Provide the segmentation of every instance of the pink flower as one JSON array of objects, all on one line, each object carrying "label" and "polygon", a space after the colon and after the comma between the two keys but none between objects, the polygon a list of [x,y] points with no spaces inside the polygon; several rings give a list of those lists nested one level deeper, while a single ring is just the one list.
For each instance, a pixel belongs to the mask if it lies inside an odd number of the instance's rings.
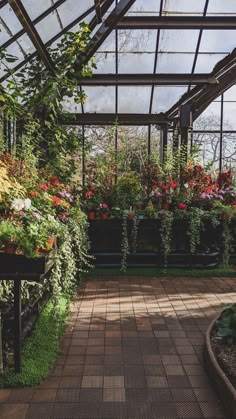
[{"label": "pink flower", "polygon": [[102,208],[107,209],[108,209],[108,205],[105,203],[103,203],[102,206]]},{"label": "pink flower", "polygon": [[25,215],[24,211],[21,211],[18,213],[22,216],[24,216]]},{"label": "pink flower", "polygon": [[177,204],[177,205],[179,209],[183,210],[187,210],[187,205],[180,203]]}]

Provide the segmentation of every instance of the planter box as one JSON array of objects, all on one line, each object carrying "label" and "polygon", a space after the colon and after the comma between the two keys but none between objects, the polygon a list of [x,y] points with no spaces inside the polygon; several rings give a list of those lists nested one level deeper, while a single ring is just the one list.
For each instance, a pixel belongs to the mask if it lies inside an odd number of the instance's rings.
[{"label": "planter box", "polygon": [[213,321],[210,325],[206,333],[205,338],[205,364],[207,371],[222,402],[227,413],[227,417],[230,419],[236,419],[236,390],[233,386],[228,378],[220,366],[212,349],[211,342],[211,335],[213,330],[215,326],[215,323],[222,314],[222,311]]},{"label": "planter box", "polygon": [[[215,267],[219,261],[219,253],[215,249],[214,243],[219,241],[219,236],[216,231],[211,241],[211,232],[210,227],[203,232],[199,253],[195,255],[189,254],[189,238],[187,234],[186,221],[179,220],[173,224],[173,232],[172,249],[171,253],[168,257],[168,267],[183,268],[181,267],[210,268]],[[122,228],[122,220],[118,219],[111,219],[107,220],[91,220],[89,224],[89,236],[91,243],[91,250],[96,259],[95,263],[96,267],[119,267],[121,260]],[[129,267],[165,267],[161,249],[160,224],[160,220],[152,219],[143,219],[139,221],[138,229],[136,253],[130,252],[127,259],[127,263]],[[131,237],[133,221],[129,219],[127,226],[129,241]]]},{"label": "planter box", "polygon": [[43,275],[49,270],[53,263],[53,257],[54,253],[55,252],[51,251],[44,256],[33,258],[27,258],[25,255],[9,254],[0,251],[0,275],[5,274],[13,275],[16,274],[28,274]]}]

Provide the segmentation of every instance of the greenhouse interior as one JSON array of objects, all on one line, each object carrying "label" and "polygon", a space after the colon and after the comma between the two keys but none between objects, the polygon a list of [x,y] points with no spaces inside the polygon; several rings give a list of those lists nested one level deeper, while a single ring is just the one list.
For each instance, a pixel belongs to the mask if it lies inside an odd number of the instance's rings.
[{"label": "greenhouse interior", "polygon": [[236,43],[236,1],[230,0],[0,0],[0,418],[11,419],[87,418],[128,419],[222,418],[236,419]]}]

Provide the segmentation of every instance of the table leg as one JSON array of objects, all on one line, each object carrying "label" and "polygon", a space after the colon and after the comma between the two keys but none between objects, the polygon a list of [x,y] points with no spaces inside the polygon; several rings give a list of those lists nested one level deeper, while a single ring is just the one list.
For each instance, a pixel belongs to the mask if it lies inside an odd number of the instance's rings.
[{"label": "table leg", "polygon": [[21,281],[16,279],[14,282],[14,351],[15,371],[20,373],[21,369]]}]

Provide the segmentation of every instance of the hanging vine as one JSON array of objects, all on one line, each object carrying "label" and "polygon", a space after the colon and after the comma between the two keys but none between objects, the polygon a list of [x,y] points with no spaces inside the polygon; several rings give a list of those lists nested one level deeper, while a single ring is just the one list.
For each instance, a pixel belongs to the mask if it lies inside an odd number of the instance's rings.
[{"label": "hanging vine", "polygon": [[127,257],[129,253],[129,249],[128,232],[128,228],[127,213],[128,212],[124,211],[122,217],[122,233],[121,252],[121,272],[126,272],[127,268]]},{"label": "hanging vine", "polygon": [[164,259],[164,263],[165,267],[167,266],[168,256],[171,252],[172,234],[173,221],[174,217],[172,212],[168,211],[161,211],[160,214],[160,218],[161,224],[160,229],[161,243],[162,251]]},{"label": "hanging vine", "polygon": [[190,218],[190,226],[188,234],[189,234],[190,240],[190,253],[193,254],[197,253],[198,247],[200,245],[201,239],[201,235],[202,221],[204,213],[200,208],[193,208],[191,209]]},{"label": "hanging vine", "polygon": [[136,254],[137,246],[138,229],[140,221],[137,216],[136,214],[135,214],[132,220],[132,226],[131,239],[131,243],[130,245],[132,253]]}]

